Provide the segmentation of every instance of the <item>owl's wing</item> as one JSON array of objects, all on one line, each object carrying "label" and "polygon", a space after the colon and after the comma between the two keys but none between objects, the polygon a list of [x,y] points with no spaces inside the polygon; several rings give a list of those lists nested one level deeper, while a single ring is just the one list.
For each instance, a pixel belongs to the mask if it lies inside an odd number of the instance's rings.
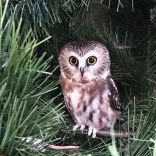
[{"label": "owl's wing", "polygon": [[119,94],[117,88],[113,79],[112,76],[108,76],[107,79],[108,86],[110,93],[108,96],[109,97],[110,105],[111,107],[117,110],[122,111],[121,102],[120,104]]}]

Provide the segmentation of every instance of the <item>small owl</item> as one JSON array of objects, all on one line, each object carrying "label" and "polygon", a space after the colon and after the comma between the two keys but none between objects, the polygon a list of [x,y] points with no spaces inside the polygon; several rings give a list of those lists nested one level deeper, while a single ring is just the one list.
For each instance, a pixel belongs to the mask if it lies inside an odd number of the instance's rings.
[{"label": "small owl", "polygon": [[74,126],[73,131],[80,127],[82,131],[87,125],[88,129],[88,135],[92,135],[92,137],[96,137],[96,133],[99,129],[106,128],[113,126],[120,114],[121,110],[121,104],[120,104],[118,91],[110,72],[110,63],[109,52],[106,47],[102,44],[98,42],[94,41],[81,41],[77,42],[71,42],[65,45],[62,49],[60,53],[59,59],[60,73],[61,71],[60,78],[60,83],[63,91],[65,103],[71,115],[77,124]]}]

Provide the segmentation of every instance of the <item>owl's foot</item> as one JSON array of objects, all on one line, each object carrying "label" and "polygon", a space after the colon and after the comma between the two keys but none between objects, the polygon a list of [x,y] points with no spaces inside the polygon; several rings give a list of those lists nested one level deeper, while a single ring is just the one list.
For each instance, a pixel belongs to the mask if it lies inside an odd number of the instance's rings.
[{"label": "owl's foot", "polygon": [[78,128],[80,127],[80,129],[83,133],[83,129],[85,128],[85,125],[81,125],[77,124],[73,127],[73,131],[74,131]]},{"label": "owl's foot", "polygon": [[78,124],[77,124],[73,127],[73,131],[74,131],[81,126]]},{"label": "owl's foot", "polygon": [[[89,127],[88,134],[88,136],[91,136],[92,134],[92,138],[95,138],[96,136],[96,132],[99,131],[95,128]],[[74,131],[78,128],[80,127],[80,129],[83,133],[83,129],[85,128],[85,125],[81,125],[77,124],[73,127],[73,131]]]},{"label": "owl's foot", "polygon": [[92,138],[95,138],[96,136],[97,129],[90,127],[89,126],[88,135],[89,137],[92,133]]},{"label": "owl's foot", "polygon": [[85,127],[85,125],[81,125],[80,131],[81,129],[82,133]]}]

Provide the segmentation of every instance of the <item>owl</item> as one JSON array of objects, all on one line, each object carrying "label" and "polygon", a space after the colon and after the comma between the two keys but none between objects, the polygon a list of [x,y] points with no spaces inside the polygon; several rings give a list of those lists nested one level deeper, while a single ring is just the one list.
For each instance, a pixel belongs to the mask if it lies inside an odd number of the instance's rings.
[{"label": "owl", "polygon": [[101,129],[105,128],[109,128],[114,125],[121,112],[121,105],[117,88],[113,79],[110,72],[110,61],[109,52],[106,47],[102,44],[96,41],[80,41],[76,42],[71,42],[65,45],[62,49],[59,56],[60,76],[59,78],[64,97],[65,104],[74,120],[75,120],[76,124],[73,129],[74,130],[80,127],[81,131],[86,127],[88,127],[88,135],[92,135],[93,138],[96,137],[96,132]]}]

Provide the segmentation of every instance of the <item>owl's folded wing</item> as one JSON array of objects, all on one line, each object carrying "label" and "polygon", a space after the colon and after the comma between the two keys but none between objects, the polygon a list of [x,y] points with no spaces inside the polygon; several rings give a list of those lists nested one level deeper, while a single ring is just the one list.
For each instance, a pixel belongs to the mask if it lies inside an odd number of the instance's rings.
[{"label": "owl's folded wing", "polygon": [[110,94],[107,96],[109,96],[110,106],[115,109],[121,111],[122,111],[122,109],[121,105],[118,91],[114,81],[112,77],[113,76],[108,76],[107,80],[108,84],[108,87],[110,91]]}]

